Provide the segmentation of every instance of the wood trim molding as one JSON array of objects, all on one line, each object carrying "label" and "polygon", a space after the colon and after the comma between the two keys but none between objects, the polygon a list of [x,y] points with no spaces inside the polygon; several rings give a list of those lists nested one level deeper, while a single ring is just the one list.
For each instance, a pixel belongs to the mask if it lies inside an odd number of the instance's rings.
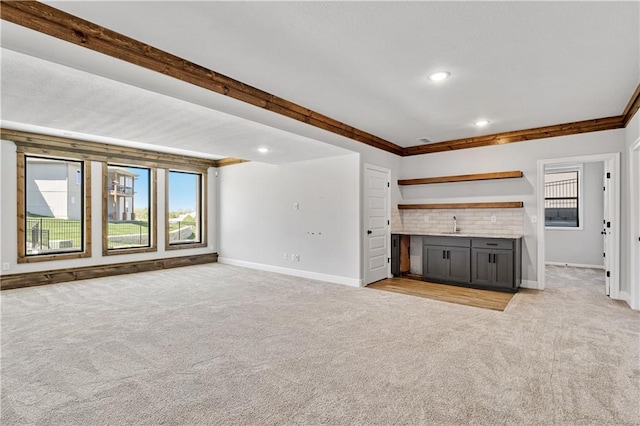
[{"label": "wood trim molding", "polygon": [[463,149],[520,142],[538,139],[607,130],[623,128],[623,116],[616,116],[605,118],[581,121],[535,128],[461,139],[404,148],[403,156],[409,156]]},{"label": "wood trim molding", "polygon": [[4,20],[77,45],[177,79],[305,123],[310,125],[398,155],[402,154],[402,147],[319,113],[186,60],[96,24],[36,1],[3,1],[0,10],[0,16]]},{"label": "wood trim molding", "polygon": [[638,84],[634,93],[630,99],[622,114],[624,127],[626,127],[640,108],[640,84]]},{"label": "wood trim molding", "polygon": [[[109,195],[107,189],[109,184],[108,179],[108,167],[110,163],[102,162],[102,169],[102,255],[107,256],[136,253],[157,252],[157,168],[149,168],[150,172],[150,191],[149,196],[150,200],[149,211],[149,218],[150,242],[149,246],[128,248],[108,249],[108,201]],[[132,167],[141,167],[136,165],[129,165]],[[117,164],[119,167],[123,164]]]},{"label": "wood trim molding", "polygon": [[523,177],[523,171],[507,171],[505,172],[497,172],[476,174],[458,175],[434,177],[427,178],[405,179],[398,180],[398,185],[414,185],[429,184],[453,182],[476,181],[498,179],[519,178]]},{"label": "wood trim molding", "polygon": [[27,256],[26,251],[26,232],[25,225],[27,212],[26,209],[26,192],[25,185],[26,161],[25,156],[30,156],[48,158],[52,158],[36,149],[31,149],[25,150],[20,147],[17,151],[17,218],[18,222],[17,249],[17,263],[19,264],[92,257],[92,212],[91,201],[92,197],[91,186],[91,170],[92,166],[90,161],[79,159],[68,153],[65,159],[74,160],[83,160],[84,189],[83,211],[84,221],[84,247],[82,251],[77,252]]},{"label": "wood trim molding", "polygon": [[159,152],[117,145],[80,140],[0,128],[0,139],[12,141],[17,145],[26,149],[38,150],[42,155],[65,156],[72,152],[75,158],[86,160],[106,162],[118,162],[130,163],[146,167],[187,167],[191,169],[202,170],[215,166],[215,160]]},{"label": "wood trim molding", "polygon": [[6,290],[64,282],[144,272],[187,266],[197,265],[217,262],[217,253],[204,254],[158,259],[103,265],[98,265],[43,271],[5,275],[0,276],[0,290]]},{"label": "wood trim molding", "polygon": [[480,202],[478,203],[454,203],[432,204],[399,204],[398,208],[402,210],[405,209],[480,209],[487,208],[485,209],[494,208],[523,208],[523,202]]},{"label": "wood trim molding", "polygon": [[200,174],[201,186],[199,194],[200,198],[200,242],[171,244],[170,240],[169,205],[169,191],[170,179],[169,177],[170,169],[165,169],[165,251],[188,249],[207,247],[207,228],[208,207],[207,202],[208,180],[208,174],[205,172],[195,172]]},{"label": "wood trim molding", "polygon": [[214,167],[221,167],[249,162],[249,160],[246,160],[237,158],[227,157],[229,158],[224,158],[219,160],[215,160]]}]

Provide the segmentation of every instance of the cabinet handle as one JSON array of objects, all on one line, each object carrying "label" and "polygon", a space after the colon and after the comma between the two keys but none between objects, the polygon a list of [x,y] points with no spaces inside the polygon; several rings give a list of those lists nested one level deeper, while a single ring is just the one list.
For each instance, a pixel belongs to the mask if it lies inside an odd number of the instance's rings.
[{"label": "cabinet handle", "polygon": [[496,261],[496,254],[493,254],[493,262],[495,265]]},{"label": "cabinet handle", "polygon": [[443,259],[446,259],[446,252],[444,249],[442,253],[443,253]]},{"label": "cabinet handle", "polygon": [[450,251],[447,250],[447,259],[450,259]]},{"label": "cabinet handle", "polygon": [[496,243],[486,243],[487,246],[498,246],[498,244]]}]

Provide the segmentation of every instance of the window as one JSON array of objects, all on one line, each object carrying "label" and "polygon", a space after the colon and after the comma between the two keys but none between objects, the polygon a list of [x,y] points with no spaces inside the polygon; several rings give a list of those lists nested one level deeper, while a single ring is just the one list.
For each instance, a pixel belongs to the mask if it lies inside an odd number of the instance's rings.
[{"label": "window", "polygon": [[582,221],[581,202],[581,176],[582,166],[576,166],[548,169],[545,173],[545,226],[551,228],[567,228],[580,229]]},{"label": "window", "polygon": [[113,254],[155,250],[155,232],[151,229],[155,224],[155,208],[152,204],[153,194],[155,171],[148,168],[110,164],[106,168],[106,173],[103,172],[103,183],[105,192],[103,211],[104,218],[103,223],[106,230],[104,237],[103,251],[104,255]]},{"label": "window", "polygon": [[18,193],[24,193],[24,198],[18,200],[19,215],[25,215],[19,231],[19,246],[18,261],[22,263],[39,260],[48,260],[72,257],[84,257],[90,255],[90,219],[85,212],[89,197],[84,193],[89,181],[89,174],[85,169],[85,162],[80,160],[53,158],[19,154],[19,184]]},{"label": "window", "polygon": [[169,171],[167,182],[167,248],[193,247],[194,244],[205,246],[203,216],[203,196],[204,192],[203,183],[205,175],[198,173],[178,171]]}]

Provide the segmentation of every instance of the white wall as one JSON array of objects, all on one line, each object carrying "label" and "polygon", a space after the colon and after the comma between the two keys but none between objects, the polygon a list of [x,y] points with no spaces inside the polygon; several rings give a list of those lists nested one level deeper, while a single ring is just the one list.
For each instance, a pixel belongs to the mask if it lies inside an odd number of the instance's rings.
[{"label": "white wall", "polygon": [[[402,178],[410,178],[517,170],[523,170],[524,178],[502,180],[415,186],[408,190],[403,190],[403,203],[438,202],[524,201],[524,206],[523,275],[524,285],[533,287],[537,286],[537,223],[531,223],[537,213],[537,160],[615,152],[622,152],[622,191],[624,195],[629,183],[625,144],[625,129],[614,130],[550,138],[531,141],[408,157],[402,159]],[[622,257],[621,290],[628,289],[628,260]],[[621,235],[628,234],[628,208],[625,203],[623,196]]]},{"label": "white wall", "polygon": [[3,221],[0,227],[0,260],[3,264],[8,262],[10,270],[0,270],[0,275],[69,268],[148,260],[153,259],[175,257],[216,252],[216,202],[217,195],[215,191],[214,169],[210,169],[208,175],[209,180],[208,207],[207,213],[208,229],[208,247],[189,249],[165,251],[164,244],[165,224],[165,176],[163,168],[158,170],[157,205],[158,235],[163,237],[159,239],[157,252],[102,256],[102,221],[101,217],[102,207],[102,162],[91,162],[92,181],[91,186],[92,195],[91,204],[93,214],[92,223],[92,256],[89,258],[39,262],[24,264],[17,264],[17,189],[16,185],[17,175],[17,164],[16,147],[13,142],[1,140],[0,145],[0,167],[1,171],[0,192],[0,210]]},{"label": "white wall", "polygon": [[623,260],[628,266],[628,275],[630,282],[630,287],[622,296],[626,297],[629,304],[635,309],[640,309],[640,194],[640,156],[637,152],[631,153],[631,150],[640,138],[640,111],[634,117],[625,129],[626,152],[629,153],[628,165],[633,172],[630,176],[630,181],[633,180],[627,191],[622,191],[622,196],[623,200],[628,200],[628,213],[626,225],[629,232],[622,236],[623,252]]},{"label": "white wall", "polygon": [[[219,211],[220,261],[235,264],[354,285],[360,285],[360,157],[356,153],[342,156],[279,165],[251,162],[218,169],[219,201]],[[299,255],[299,261],[293,260],[293,255]]]},{"label": "white wall", "polygon": [[604,214],[603,213],[604,205],[603,184],[604,162],[592,162],[583,164],[582,184],[583,188],[583,196],[580,202],[579,208],[583,209],[583,221],[580,229],[560,229],[546,228],[545,233],[545,261],[549,262],[597,267],[604,267],[603,254],[604,245],[601,233]]}]

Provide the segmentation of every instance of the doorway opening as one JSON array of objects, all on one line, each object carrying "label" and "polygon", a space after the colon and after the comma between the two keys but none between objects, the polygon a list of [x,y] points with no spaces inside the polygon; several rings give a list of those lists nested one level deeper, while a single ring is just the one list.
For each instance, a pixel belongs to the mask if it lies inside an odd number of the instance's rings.
[{"label": "doorway opening", "polygon": [[602,271],[603,293],[614,299],[619,299],[620,263],[619,259],[620,233],[620,153],[607,154],[551,159],[538,161],[538,266],[538,288],[544,291],[546,284],[547,264],[551,267],[589,268]]}]

